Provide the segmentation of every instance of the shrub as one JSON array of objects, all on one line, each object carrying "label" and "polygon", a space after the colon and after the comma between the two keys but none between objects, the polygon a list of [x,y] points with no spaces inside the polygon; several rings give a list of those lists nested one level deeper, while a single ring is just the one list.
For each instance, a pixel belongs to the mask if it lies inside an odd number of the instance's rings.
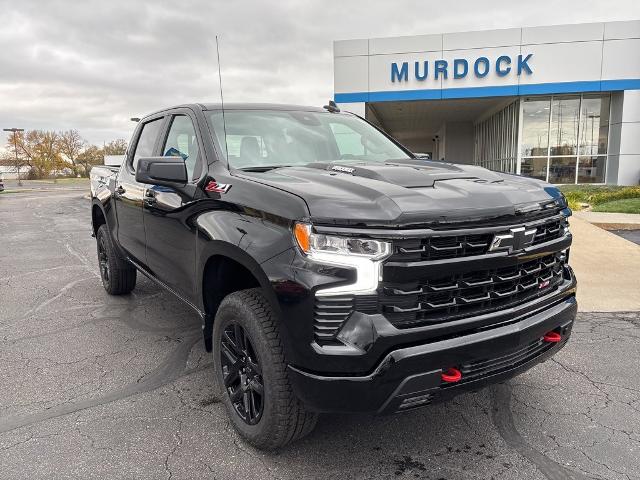
[{"label": "shrub", "polygon": [[572,186],[563,186],[561,189],[565,195],[571,208],[579,211],[581,203],[586,203],[593,206],[617,200],[633,198],[640,198],[640,186],[629,186],[625,187],[619,186],[599,186],[576,185]]}]

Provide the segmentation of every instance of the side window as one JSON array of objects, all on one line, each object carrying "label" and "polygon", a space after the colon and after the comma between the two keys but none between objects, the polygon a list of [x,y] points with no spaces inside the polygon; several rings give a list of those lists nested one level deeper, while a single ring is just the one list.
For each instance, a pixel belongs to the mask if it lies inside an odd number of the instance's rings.
[{"label": "side window", "polygon": [[197,170],[199,149],[194,127],[191,119],[185,115],[176,115],[173,119],[163,150],[163,156],[178,156],[184,159],[187,171],[188,178],[192,180],[200,175],[199,169]]},{"label": "side window", "polygon": [[133,170],[136,170],[139,159],[152,156],[156,140],[162,125],[162,118],[161,118],[145,123],[142,130],[135,148],[132,164]]},{"label": "side window", "polygon": [[349,156],[361,156],[366,154],[365,148],[362,142],[362,135],[344,124],[338,123],[331,123],[330,126],[336,142],[339,152],[342,157]]}]

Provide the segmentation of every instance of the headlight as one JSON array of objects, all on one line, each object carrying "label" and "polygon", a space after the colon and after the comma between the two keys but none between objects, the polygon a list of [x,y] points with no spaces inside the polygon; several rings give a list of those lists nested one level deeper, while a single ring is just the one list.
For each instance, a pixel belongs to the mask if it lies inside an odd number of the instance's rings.
[{"label": "headlight", "polygon": [[310,255],[323,252],[344,255],[357,255],[369,257],[371,259],[376,259],[388,256],[391,249],[390,243],[375,240],[336,236],[314,233],[310,224],[296,223],[294,229],[295,237],[300,248],[305,254]]},{"label": "headlight", "polygon": [[354,294],[363,294],[374,293],[377,289],[378,283],[381,278],[381,262],[391,254],[391,244],[383,241],[326,235],[312,232],[312,228],[310,224],[296,223],[294,227],[294,236],[299,247],[310,259],[320,263],[356,269],[357,278],[355,283],[318,290],[315,294],[319,296],[349,293]]}]

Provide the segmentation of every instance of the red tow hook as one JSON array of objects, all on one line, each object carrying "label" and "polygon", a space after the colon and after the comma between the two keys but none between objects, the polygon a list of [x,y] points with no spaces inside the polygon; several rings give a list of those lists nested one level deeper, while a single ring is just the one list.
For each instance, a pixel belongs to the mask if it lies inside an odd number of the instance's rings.
[{"label": "red tow hook", "polygon": [[549,343],[557,343],[561,341],[562,339],[561,335],[556,332],[552,331],[547,333],[543,336],[543,341]]},{"label": "red tow hook", "polygon": [[450,383],[454,383],[460,381],[462,377],[462,373],[456,368],[451,367],[441,373],[441,378],[443,382]]}]

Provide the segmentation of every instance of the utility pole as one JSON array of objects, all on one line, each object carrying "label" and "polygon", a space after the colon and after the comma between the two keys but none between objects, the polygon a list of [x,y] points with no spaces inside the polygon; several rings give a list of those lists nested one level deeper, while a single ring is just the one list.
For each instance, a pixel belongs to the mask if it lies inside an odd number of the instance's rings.
[{"label": "utility pole", "polygon": [[2,130],[8,132],[13,132],[13,139],[15,155],[16,167],[17,176],[18,182],[18,186],[22,186],[20,174],[20,167],[17,149],[18,149],[17,142],[17,136],[18,132],[22,132],[25,130],[21,128],[12,128],[6,128]]}]

